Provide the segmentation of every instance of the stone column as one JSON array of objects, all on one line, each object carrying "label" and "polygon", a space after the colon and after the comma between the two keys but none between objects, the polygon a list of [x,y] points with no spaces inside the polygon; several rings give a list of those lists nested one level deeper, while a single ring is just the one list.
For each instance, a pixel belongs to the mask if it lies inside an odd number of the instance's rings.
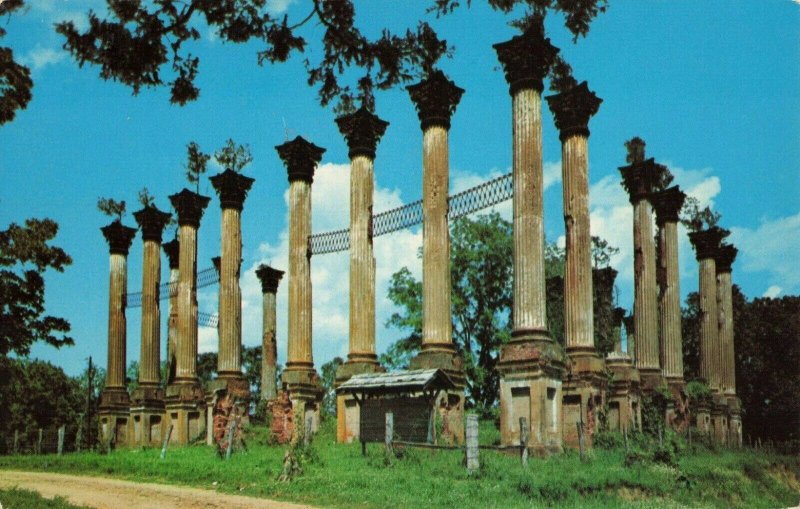
[{"label": "stone column", "polygon": [[276,318],[276,295],[280,281],[283,276],[284,272],[263,264],[256,269],[256,274],[261,283],[263,296],[263,316],[262,361],[261,400],[266,401],[271,400],[277,397],[276,375],[277,367]]},{"label": "stone column", "polygon": [[653,213],[650,195],[666,168],[651,159],[635,161],[631,165],[619,168],[622,175],[623,185],[629,194],[633,209],[634,275],[635,298],[634,303],[634,328],[636,351],[636,366],[640,372],[642,384],[645,390],[651,390],[661,385],[662,381],[659,355],[658,320],[655,243],[653,228]]},{"label": "stone column", "polygon": [[734,337],[732,299],[732,265],[738,253],[738,249],[728,244],[723,244],[717,251],[715,259],[715,266],[717,277],[717,285],[719,325],[718,331],[720,350],[720,362],[722,367],[721,386],[722,393],[731,398],[736,398]]},{"label": "stone column", "polygon": [[298,425],[304,423],[308,414],[318,422],[319,411],[318,404],[321,398],[321,388],[318,376],[314,368],[312,350],[312,289],[308,238],[311,233],[311,188],[314,172],[325,150],[299,137],[275,148],[287,168],[290,185],[289,190],[289,212],[290,216],[288,282],[289,301],[288,306],[288,360],[282,376],[284,390],[288,391],[294,407]]},{"label": "stone column", "polygon": [[168,298],[169,306],[169,310],[167,326],[167,346],[166,357],[168,369],[166,382],[171,385],[174,381],[176,368],[177,340],[177,287],[179,279],[179,243],[177,237],[173,240],[163,244],[162,247],[168,259],[169,273]]},{"label": "stone column", "polygon": [[147,206],[133,214],[141,229],[143,241],[142,305],[141,343],[139,381],[139,388],[157,388],[160,380],[160,333],[161,329],[159,288],[161,273],[161,243],[163,230],[171,215],[152,206]]},{"label": "stone column", "polygon": [[241,214],[247,194],[255,180],[228,169],[210,179],[220,199],[221,209],[221,250],[219,300],[219,324],[218,377],[236,385],[237,398],[248,398],[249,388],[241,370],[242,343],[241,332],[241,305],[240,272],[242,250],[241,227]]},{"label": "stone column", "polygon": [[517,445],[520,439],[520,418],[531,424],[528,446],[540,452],[561,450],[561,385],[565,359],[561,350],[552,340],[547,327],[544,266],[544,238],[541,97],[544,78],[558,51],[545,36],[542,25],[533,25],[522,34],[493,46],[502,65],[512,100],[513,207],[514,271],[513,329],[511,341],[501,348],[498,370],[500,374],[500,419],[501,441],[502,445]]},{"label": "stone column", "polygon": [[588,152],[588,122],[597,111],[602,100],[589,90],[586,81],[558,95],[546,97],[553,112],[562,143],[563,198],[566,246],[566,256],[564,285],[565,312],[564,317],[566,350],[572,359],[585,356],[596,357],[593,320],[593,292],[589,203]]},{"label": "stone column", "polygon": [[451,118],[464,92],[439,70],[433,70],[422,82],[406,87],[418,113],[423,133],[423,302],[422,352],[409,363],[412,369],[440,368],[446,370],[458,388],[444,403],[448,408],[448,421],[445,425],[450,432],[453,439],[459,442],[463,441],[463,389],[465,382],[463,372],[463,362],[452,343],[450,256],[450,244],[448,223],[449,157],[449,145],[448,136]]},{"label": "stone column", "polygon": [[660,354],[662,374],[677,396],[683,386],[683,360],[679,276],[677,226],[680,211],[686,196],[677,185],[669,188],[653,194],[651,199],[656,213],[656,221],[658,228],[658,269],[660,326]]},{"label": "stone column", "polygon": [[169,417],[168,421],[175,425],[175,441],[179,443],[187,443],[204,432],[205,420],[203,413],[205,406],[203,390],[197,377],[198,327],[198,314],[196,292],[197,258],[197,232],[205,209],[210,201],[209,197],[203,196],[184,188],[181,192],[170,196],[170,200],[178,216],[179,232],[179,275],[176,300],[177,317],[176,324],[177,331],[176,342],[176,373],[174,384],[167,388],[166,406]]},{"label": "stone column", "polygon": [[373,252],[372,223],[374,179],[374,162],[376,146],[389,124],[362,106],[358,111],[335,119],[340,131],[347,141],[351,163],[350,192],[350,289],[349,352],[345,377],[341,382],[353,374],[375,370],[377,359],[375,351],[375,261]]},{"label": "stone column", "polygon": [[700,376],[705,379],[714,394],[718,395],[721,391],[721,373],[718,356],[719,324],[719,318],[717,306],[716,255],[722,240],[728,232],[717,227],[713,227],[706,230],[690,233],[689,237],[694,247],[699,265],[699,286],[701,319],[700,340]]},{"label": "stone column", "polygon": [[100,229],[109,244],[110,262],[109,290],[108,341],[108,358],[105,387],[100,399],[100,414],[103,437],[107,438],[115,427],[117,431],[117,443],[125,443],[130,399],[126,387],[126,328],[127,256],[133,239],[137,230],[123,225],[119,219]]}]

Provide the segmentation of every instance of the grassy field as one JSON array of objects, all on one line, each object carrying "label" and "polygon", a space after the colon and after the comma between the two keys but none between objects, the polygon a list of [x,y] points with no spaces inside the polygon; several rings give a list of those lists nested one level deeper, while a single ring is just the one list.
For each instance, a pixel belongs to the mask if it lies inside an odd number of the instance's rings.
[{"label": "grassy field", "polygon": [[70,504],[63,499],[59,497],[55,499],[47,499],[32,491],[13,488],[14,489],[0,489],[0,502],[3,508],[14,509],[87,509],[83,506],[78,506]]},{"label": "grassy field", "polygon": [[[158,449],[120,449],[106,455],[86,453],[57,456],[0,456],[0,468],[93,475],[143,481],[186,485],[244,495],[280,499],[327,507],[379,508],[424,506],[434,508],[584,507],[589,508],[634,507],[717,507],[768,508],[794,506],[800,502],[800,459],[745,451],[710,451],[702,447],[688,448],[678,443],[676,448],[659,449],[643,440],[632,441],[630,454],[620,447],[607,450],[595,449],[584,463],[573,451],[546,459],[532,459],[524,469],[517,458],[490,451],[481,451],[481,470],[470,475],[462,465],[463,451],[403,450],[398,457],[387,459],[380,444],[369,445],[367,457],[362,457],[359,445],[335,445],[332,423],[327,423],[316,437],[303,465],[303,474],[286,484],[278,481],[285,448],[258,444],[262,429],[251,432],[248,451],[235,453],[230,461],[222,461],[210,447],[198,446],[171,449],[166,459],[160,461]],[[482,425],[482,442],[492,442],[496,433],[488,422]]]}]

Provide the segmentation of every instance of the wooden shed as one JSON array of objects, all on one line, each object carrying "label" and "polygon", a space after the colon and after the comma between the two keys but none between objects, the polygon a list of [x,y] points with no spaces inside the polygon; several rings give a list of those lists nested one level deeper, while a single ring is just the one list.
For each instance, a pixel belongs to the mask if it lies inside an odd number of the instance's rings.
[{"label": "wooden shed", "polygon": [[421,370],[400,371],[389,373],[370,373],[355,375],[337,388],[337,395],[346,397],[345,418],[352,437],[363,442],[383,442],[385,433],[385,415],[389,412],[393,413],[395,438],[403,441],[432,443],[436,418],[437,402],[445,391],[454,389],[455,385],[445,372],[440,369]]}]

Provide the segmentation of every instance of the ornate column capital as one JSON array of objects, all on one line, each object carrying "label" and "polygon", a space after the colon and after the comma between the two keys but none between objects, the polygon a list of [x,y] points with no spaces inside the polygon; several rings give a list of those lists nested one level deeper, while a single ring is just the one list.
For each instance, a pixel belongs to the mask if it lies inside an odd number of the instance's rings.
[{"label": "ornate column capital", "polygon": [[589,136],[588,122],[592,116],[596,114],[602,101],[595,93],[589,90],[587,81],[583,82],[562,93],[546,97],[549,106],[554,115],[556,126],[560,132],[560,138],[562,142],[570,136],[579,135]]},{"label": "ornate column capital", "polygon": [[137,229],[126,226],[118,219],[106,226],[101,228],[101,231],[109,245],[110,254],[121,254],[127,256],[134,237],[136,236]]},{"label": "ornate column capital", "polygon": [[262,287],[262,293],[276,293],[278,288],[279,283],[285,272],[280,270],[275,269],[265,264],[260,264],[255,272],[261,283]]},{"label": "ornate column capital", "polygon": [[536,23],[531,25],[520,35],[514,36],[510,40],[492,45],[502,65],[506,79],[509,84],[509,91],[512,96],[521,89],[531,88],[541,93],[544,87],[543,80],[553,63],[559,51],[545,36],[543,23]]},{"label": "ornate column capital", "polygon": [[671,222],[675,223],[679,221],[679,215],[680,211],[683,206],[686,194],[680,190],[679,186],[674,186],[651,194],[650,200],[656,213],[656,222],[658,226],[663,226],[666,222]]},{"label": "ornate column capital", "polygon": [[666,166],[656,163],[653,157],[645,160],[632,163],[632,164],[618,168],[621,174],[623,186],[629,194],[631,203],[634,204],[639,200],[643,198],[650,199],[656,184],[661,180],[661,175],[668,170]]},{"label": "ornate column capital", "polygon": [[198,228],[205,209],[210,201],[209,197],[201,195],[184,188],[181,192],[168,196],[178,216],[178,222],[180,226],[188,225]]},{"label": "ornate column capital", "polygon": [[313,178],[316,167],[326,149],[317,146],[298,135],[295,139],[275,147],[287,170],[289,182],[300,180],[310,184],[313,183]]},{"label": "ornate column capital", "polygon": [[142,232],[143,240],[153,240],[160,243],[162,239],[163,230],[170,218],[172,214],[159,210],[156,206],[149,205],[138,211],[132,213]]},{"label": "ornate column capital", "polygon": [[347,142],[349,150],[349,156],[351,159],[359,155],[362,155],[374,159],[377,144],[383,135],[389,123],[381,119],[376,115],[367,110],[365,106],[361,106],[356,112],[338,117],[336,121],[340,131],[345,138]]},{"label": "ornate column capital", "polygon": [[689,233],[689,238],[696,252],[696,257],[698,261],[709,258],[716,258],[717,252],[723,239],[731,233],[727,230],[714,226],[705,230]]},{"label": "ornate column capital", "polygon": [[732,270],[732,265],[735,260],[738,253],[738,249],[732,245],[725,243],[720,246],[717,251],[715,257],[716,273],[731,272]]},{"label": "ornate column capital", "polygon": [[230,169],[228,169],[223,172],[209,178],[219,197],[222,209],[231,208],[241,211],[249,190],[253,184],[255,179],[240,174]]},{"label": "ornate column capital", "polygon": [[416,84],[407,87],[411,99],[417,110],[422,130],[435,125],[450,129],[450,120],[462,96],[465,91],[450,80],[439,70],[434,70],[427,78]]},{"label": "ornate column capital", "polygon": [[172,240],[161,245],[168,259],[169,269],[177,269],[179,266],[179,250],[180,246],[177,238]]}]

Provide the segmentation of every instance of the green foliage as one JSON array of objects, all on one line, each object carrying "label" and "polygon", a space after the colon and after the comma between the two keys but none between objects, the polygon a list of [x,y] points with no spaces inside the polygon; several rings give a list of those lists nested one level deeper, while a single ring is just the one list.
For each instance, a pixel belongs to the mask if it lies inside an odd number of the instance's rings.
[{"label": "green foliage", "polygon": [[609,245],[608,241],[597,236],[591,236],[591,254],[593,267],[597,269],[609,267],[611,257],[619,253],[619,248],[614,246]]},{"label": "green foliage", "polygon": [[249,145],[237,145],[232,139],[228,139],[225,145],[214,154],[214,160],[225,169],[229,169],[235,172],[240,173],[246,166],[252,162],[253,158],[250,150]]},{"label": "green foliage", "polygon": [[13,487],[6,489],[0,489],[0,503],[9,508],[18,508],[22,509],[26,508],[49,509],[89,509],[88,506],[80,506],[69,503],[65,498],[58,496],[52,499],[45,498],[38,493],[33,491]]},{"label": "green foliage", "polygon": [[323,398],[321,410],[323,418],[336,418],[336,404],[335,379],[338,368],[344,363],[343,359],[337,356],[321,366],[320,372],[321,376],[321,382],[323,389]]},{"label": "green foliage", "polygon": [[[15,60],[11,47],[0,47],[0,126],[13,120],[18,110],[25,109],[32,98],[33,81],[31,79],[30,69]],[[0,3],[0,17],[6,18],[24,6],[24,0],[6,0]],[[6,35],[6,30],[0,26],[0,39]]]},{"label": "green foliage", "polygon": [[665,429],[665,419],[667,403],[672,398],[667,388],[667,393],[659,389],[648,393],[641,394],[641,412],[642,430],[652,437],[658,436],[659,432],[663,433]]},{"label": "green foliage", "polygon": [[695,232],[708,229],[717,226],[721,217],[720,213],[711,210],[710,205],[700,209],[699,199],[687,195],[680,213],[680,222],[686,227],[689,232]]},{"label": "green foliage", "polygon": [[98,198],[97,205],[98,210],[109,217],[116,218],[117,221],[121,221],[126,212],[126,204],[125,200],[117,201],[111,198],[104,198]]},{"label": "green foliage", "polygon": [[710,399],[711,395],[711,390],[707,383],[701,380],[692,380],[687,382],[684,388],[684,392],[689,399],[691,403],[695,403],[704,402]]},{"label": "green foliage", "polygon": [[44,361],[0,357],[0,450],[6,446],[6,437],[13,437],[14,431],[19,431],[22,442],[33,443],[39,428],[57,427],[63,425],[75,425],[85,408],[83,395],[78,381],[66,375],[62,369]]},{"label": "green foliage", "polygon": [[203,152],[202,151],[197,143],[192,141],[187,144],[187,161],[185,165],[186,174],[185,175],[189,184],[196,184],[196,192],[199,192],[199,188],[201,176],[207,171],[207,164],[211,156]]},{"label": "green foliage", "polygon": [[139,386],[139,382],[140,366],[138,360],[130,362],[126,371],[126,382],[127,390],[131,395]]},{"label": "green foliage", "polygon": [[70,330],[70,323],[65,319],[45,314],[45,287],[44,274],[49,268],[63,273],[64,268],[72,263],[72,259],[64,250],[49,243],[58,233],[58,224],[50,219],[26,219],[24,227],[12,222],[6,230],[0,230],[0,358],[12,352],[24,356],[29,354],[31,345],[39,340],[57,348],[74,344],[74,339],[66,335]]},{"label": "green foliage", "polygon": [[150,207],[154,206],[155,199],[150,193],[147,187],[143,187],[138,193],[138,200],[140,204],[144,207]]},{"label": "green foliage", "polygon": [[197,376],[201,383],[205,387],[216,377],[217,373],[218,356],[216,352],[205,352],[198,355],[197,360]]}]

